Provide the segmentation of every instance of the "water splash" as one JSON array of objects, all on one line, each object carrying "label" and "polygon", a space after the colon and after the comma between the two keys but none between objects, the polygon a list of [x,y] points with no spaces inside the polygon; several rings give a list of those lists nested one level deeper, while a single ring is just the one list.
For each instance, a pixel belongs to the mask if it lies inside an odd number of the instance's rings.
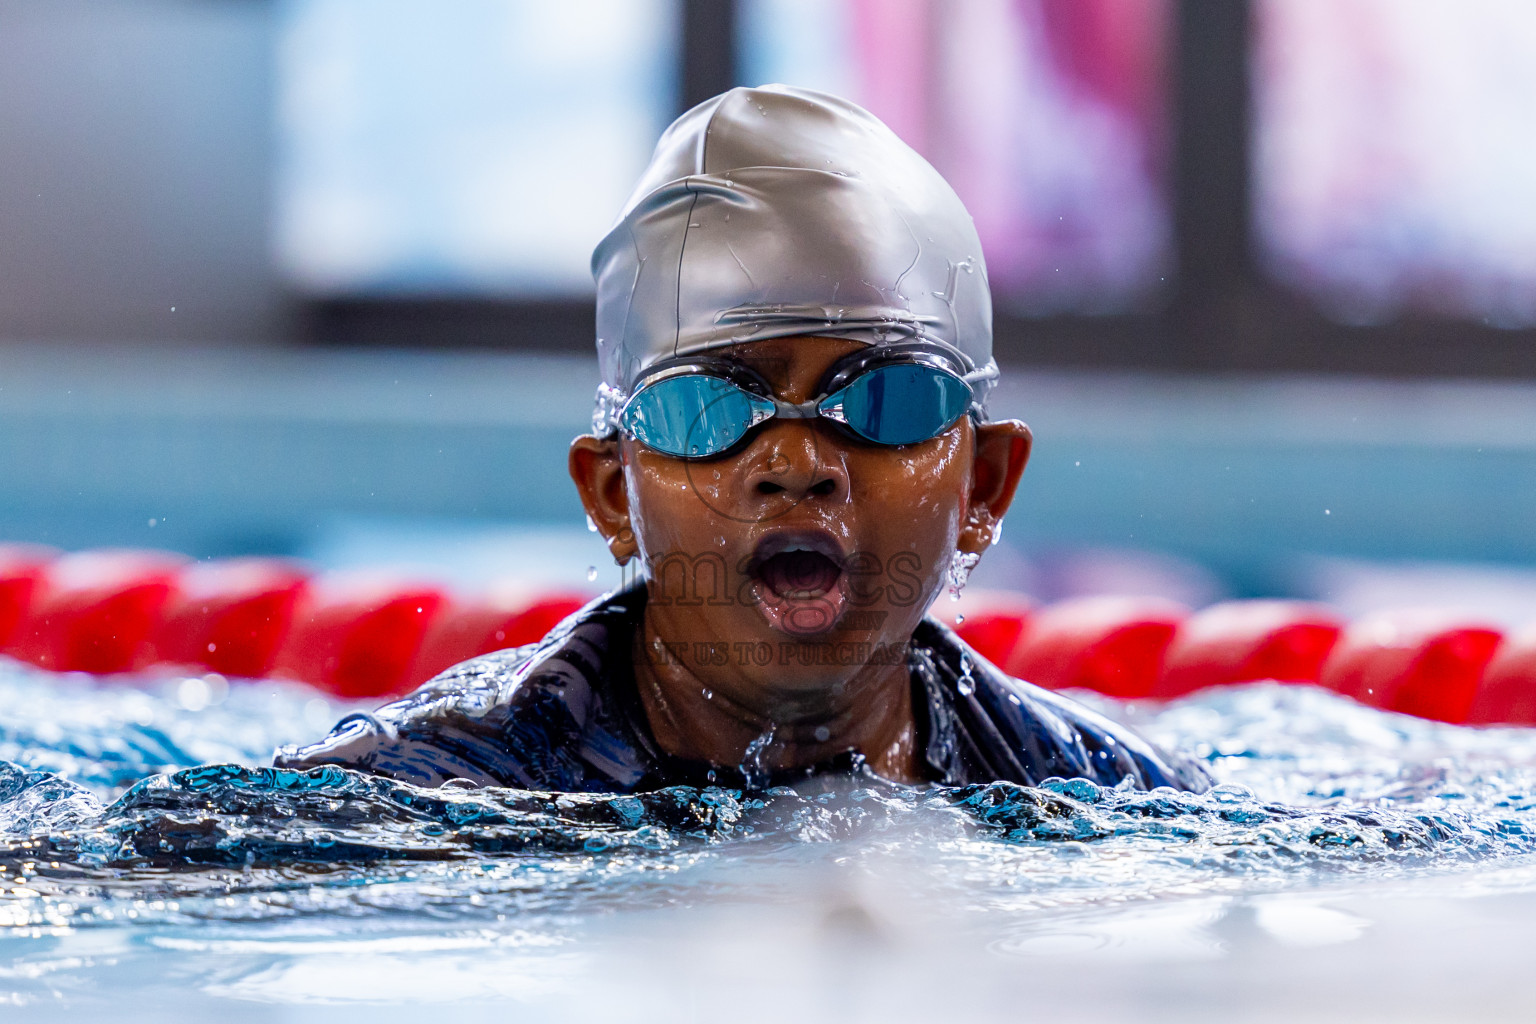
[{"label": "water splash", "polygon": [[951,601],[958,602],[972,571],[980,559],[980,555],[973,552],[962,552],[957,550],[953,554],[946,573],[947,592]]},{"label": "water splash", "polygon": [[[0,703],[10,764],[0,764],[0,929],[318,916],[336,922],[386,913],[473,920],[717,900],[758,870],[821,848],[841,865],[920,862],[923,896],[935,904],[1009,910],[1271,889],[1335,878],[1402,876],[1520,862],[1536,852],[1536,730],[1462,730],[1378,712],[1315,690],[1270,685],[1202,695],[1159,711],[1103,702],[1162,742],[1201,752],[1222,784],[1204,795],[1099,787],[1081,780],[1052,780],[1033,788],[1004,783],[956,788],[899,786],[865,772],[816,778],[794,789],[674,788],[640,795],[554,794],[459,786],[427,789],[333,767],[299,772],[260,767],[269,741],[310,732],[313,693],[235,684],[225,703],[193,712],[176,701],[176,680],[95,685],[0,665]],[[205,750],[237,748],[241,763],[200,764]],[[743,771],[758,771],[770,737],[747,751]],[[265,714],[263,724],[239,734],[232,723]]]},{"label": "water splash", "polygon": [[771,774],[771,767],[765,763],[765,753],[773,741],[775,730],[772,726],[752,740],[745,749],[740,767],[744,779],[750,788],[762,788]]}]

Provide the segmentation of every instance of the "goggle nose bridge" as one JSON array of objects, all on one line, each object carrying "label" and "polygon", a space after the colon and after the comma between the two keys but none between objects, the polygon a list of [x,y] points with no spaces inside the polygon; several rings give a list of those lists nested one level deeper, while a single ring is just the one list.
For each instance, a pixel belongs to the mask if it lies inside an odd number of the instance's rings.
[{"label": "goggle nose bridge", "polygon": [[750,427],[755,427],[772,418],[779,418],[795,420],[811,420],[826,418],[842,423],[846,423],[840,391],[833,394],[801,403],[791,403],[776,397],[767,397],[745,392],[754,412]]}]

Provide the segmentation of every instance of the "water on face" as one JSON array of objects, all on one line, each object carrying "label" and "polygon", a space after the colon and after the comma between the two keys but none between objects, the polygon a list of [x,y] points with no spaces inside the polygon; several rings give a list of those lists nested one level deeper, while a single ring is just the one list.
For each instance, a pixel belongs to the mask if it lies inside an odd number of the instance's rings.
[{"label": "water on face", "polygon": [[1163,744],[1203,755],[1221,785],[1202,795],[1100,788],[1080,781],[941,789],[896,787],[872,777],[829,778],[760,794],[679,788],[638,796],[553,795],[455,787],[427,790],[330,767],[303,774],[264,767],[275,743],[313,737],[343,710],[298,687],[173,678],[93,681],[0,664],[0,924],[0,993],[22,1019],[108,1007],[118,1019],[329,1019],[337,1004],[368,1004],[372,1020],[416,1019],[429,1003],[451,1003],[460,1019],[503,1019],[509,1002],[526,1021],[592,1016],[622,1019],[832,1019],[1016,1018],[1019,1010],[1124,1019],[1185,1018],[1190,1007],[1245,1016],[1498,1016],[1523,1004],[1518,979],[1536,914],[1536,730],[1465,730],[1373,711],[1313,689],[1265,685],[1211,692],[1161,709],[1102,705]]}]

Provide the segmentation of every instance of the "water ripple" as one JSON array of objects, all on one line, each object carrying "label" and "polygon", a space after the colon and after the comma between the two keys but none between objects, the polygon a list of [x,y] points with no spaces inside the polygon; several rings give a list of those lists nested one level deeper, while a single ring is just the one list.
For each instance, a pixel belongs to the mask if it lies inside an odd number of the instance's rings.
[{"label": "water ripple", "polygon": [[226,704],[192,711],[176,703],[177,681],[140,679],[98,685],[0,665],[0,710],[6,710],[0,784],[0,928],[378,914],[474,921],[759,898],[786,863],[905,864],[934,902],[974,908],[1020,908],[1283,887],[1305,878],[1406,874],[1523,858],[1536,851],[1536,731],[1468,730],[1383,714],[1315,690],[1268,686],[1205,694],[1164,709],[1105,706],[1132,719],[1161,742],[1201,751],[1222,784],[1205,794],[1100,787],[1082,780],[1050,780],[1036,788],[1003,783],[955,788],[898,786],[870,776],[831,778],[760,792],[679,787],[633,796],[559,794],[455,786],[427,789],[334,767],[301,772],[263,767],[269,743],[315,732],[314,694],[265,686],[234,687]]}]

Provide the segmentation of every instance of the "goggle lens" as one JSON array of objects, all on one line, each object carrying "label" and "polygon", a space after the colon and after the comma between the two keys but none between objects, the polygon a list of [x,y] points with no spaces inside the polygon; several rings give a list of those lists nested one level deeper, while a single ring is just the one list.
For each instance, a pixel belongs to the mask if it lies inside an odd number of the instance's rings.
[{"label": "goggle lens", "polygon": [[645,387],[627,405],[623,416],[625,429],[636,439],[659,452],[672,456],[702,458],[724,451],[741,439],[755,422],[754,405],[758,403],[772,408],[771,403],[750,394],[721,378],[699,374],[686,374],[661,380]]},{"label": "goggle lens", "polygon": [[972,391],[961,379],[940,369],[917,363],[904,363],[881,366],[861,375],[821,405],[841,404],[844,423],[852,430],[868,440],[887,445],[904,445],[928,440],[939,435],[965,413],[972,400]]}]

